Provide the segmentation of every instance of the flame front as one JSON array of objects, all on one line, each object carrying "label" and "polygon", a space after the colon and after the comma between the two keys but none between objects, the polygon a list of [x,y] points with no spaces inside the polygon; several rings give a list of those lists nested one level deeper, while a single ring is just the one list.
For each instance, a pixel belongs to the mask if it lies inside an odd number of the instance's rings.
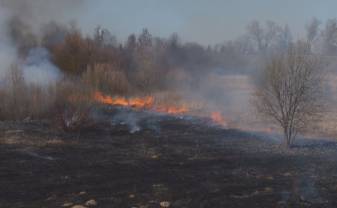
[{"label": "flame front", "polygon": [[[154,111],[154,112],[170,114],[174,115],[193,114],[193,110],[190,109],[187,104],[178,106],[179,105],[169,105],[165,103],[156,103],[154,97],[150,96],[130,98],[118,97],[113,97],[104,95],[100,92],[96,92],[94,95],[94,98],[97,102],[108,105],[119,106],[129,107],[137,109],[144,109]],[[208,117],[215,123],[222,126],[227,126],[227,123],[221,112],[216,111],[211,113],[210,115],[206,115],[194,114],[197,116]]]},{"label": "flame front", "polygon": [[212,112],[211,114],[211,118],[213,122],[222,126],[227,126],[227,123],[225,119],[220,112]]},{"label": "flame front", "polygon": [[156,106],[155,111],[164,113],[173,114],[181,114],[188,113],[189,111],[189,109],[187,107],[183,106],[179,107],[173,106],[159,106],[161,107],[157,107]]},{"label": "flame front", "polygon": [[137,108],[150,108],[152,107],[154,102],[154,98],[150,96],[149,96],[142,98],[133,98],[127,99],[122,97],[118,97],[114,98],[110,96],[106,96],[104,95],[100,92],[96,92],[94,97],[96,101],[97,101],[104,104],[111,105],[121,106]]},{"label": "flame front", "polygon": [[148,96],[141,98],[142,97],[130,98],[129,99],[122,97],[114,97],[104,95],[100,92],[96,92],[94,96],[94,98],[97,102],[102,103],[108,105],[122,106],[135,108],[138,109],[145,109],[152,110],[156,112],[172,114],[183,114],[188,112],[189,110],[187,106],[169,106],[162,104],[155,104],[154,100],[155,100],[153,96]]}]

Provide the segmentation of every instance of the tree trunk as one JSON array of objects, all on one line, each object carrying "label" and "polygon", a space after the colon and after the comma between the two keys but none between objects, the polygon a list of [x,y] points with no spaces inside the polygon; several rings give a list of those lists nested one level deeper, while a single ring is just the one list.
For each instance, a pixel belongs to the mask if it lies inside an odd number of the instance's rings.
[{"label": "tree trunk", "polygon": [[291,144],[291,142],[287,135],[285,135],[285,140],[284,138],[285,142],[285,146],[288,148],[290,148]]},{"label": "tree trunk", "polygon": [[284,130],[284,134],[285,146],[288,148],[290,148],[292,144],[292,132],[289,128],[285,128]]}]

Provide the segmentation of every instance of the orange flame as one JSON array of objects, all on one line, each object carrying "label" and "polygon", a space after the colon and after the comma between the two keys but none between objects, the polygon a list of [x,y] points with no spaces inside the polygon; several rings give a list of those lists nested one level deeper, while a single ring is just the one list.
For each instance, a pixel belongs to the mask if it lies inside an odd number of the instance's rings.
[{"label": "orange flame", "polygon": [[[156,103],[154,97],[150,96],[143,97],[143,98],[139,97],[131,98],[117,97],[113,97],[104,95],[100,92],[96,92],[94,95],[94,99],[98,102],[103,104],[117,106],[122,106],[134,108],[139,109],[144,109],[151,110],[155,112],[170,114],[175,115],[180,115],[194,112],[186,105],[176,106],[165,104],[160,104]],[[212,112],[211,115],[210,115],[206,117],[210,117],[213,122],[219,125],[223,126],[227,126],[227,123],[221,112],[215,111],[217,112]],[[195,114],[199,116],[201,115],[199,114]]]},{"label": "orange flame", "polygon": [[135,98],[127,99],[122,97],[118,97],[114,98],[110,96],[106,96],[104,95],[100,92],[96,92],[94,96],[95,100],[101,103],[109,105],[126,106],[136,108],[148,108],[152,106],[154,101],[153,97],[147,96],[149,97],[141,98]]},{"label": "orange flame", "polygon": [[226,121],[220,112],[212,112],[211,114],[211,118],[213,122],[222,126],[227,126],[227,122]]},{"label": "orange flame", "polygon": [[155,111],[164,113],[173,114],[183,114],[188,112],[190,110],[185,106],[180,107],[172,106],[159,106],[161,107],[157,107],[156,106]]},{"label": "orange flame", "polygon": [[154,97],[150,96],[147,96],[143,98],[138,97],[134,98],[127,99],[122,97],[116,97],[114,98],[110,96],[106,96],[104,95],[100,92],[96,92],[94,96],[94,99],[99,102],[108,105],[122,106],[135,108],[140,109],[147,109],[162,113],[175,114],[183,114],[188,112],[190,110],[185,106],[180,106],[182,107],[175,106],[171,106],[161,105],[155,106]]}]

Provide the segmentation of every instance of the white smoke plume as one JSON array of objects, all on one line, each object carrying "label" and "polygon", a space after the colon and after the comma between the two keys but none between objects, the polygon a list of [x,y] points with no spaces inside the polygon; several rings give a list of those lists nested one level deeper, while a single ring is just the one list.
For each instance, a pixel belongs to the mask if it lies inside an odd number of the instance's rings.
[{"label": "white smoke plume", "polygon": [[[18,48],[20,44],[15,41],[21,41],[15,39],[11,33],[14,27],[20,33],[25,34],[30,33],[37,39],[37,43],[39,43],[41,36],[41,27],[46,24],[52,21],[61,23],[68,22],[73,18],[70,11],[80,7],[84,0],[4,0],[0,0],[0,73],[0,87],[13,64],[18,65],[21,69],[25,80],[27,84],[34,84],[40,86],[44,86],[55,83],[60,78],[60,70],[50,62],[48,51],[47,50],[38,46],[29,50],[27,57],[21,57],[18,53]],[[25,27],[15,25],[16,21],[22,23]],[[13,22],[13,19],[18,20]]]},{"label": "white smoke plume", "polygon": [[27,84],[33,84],[37,86],[47,86],[51,84],[55,84],[55,82],[59,80],[60,76],[60,71],[56,66],[51,63],[49,58],[49,54],[47,50],[43,48],[35,48],[31,50],[30,50],[29,54],[23,67],[22,66],[23,74],[24,78]]}]

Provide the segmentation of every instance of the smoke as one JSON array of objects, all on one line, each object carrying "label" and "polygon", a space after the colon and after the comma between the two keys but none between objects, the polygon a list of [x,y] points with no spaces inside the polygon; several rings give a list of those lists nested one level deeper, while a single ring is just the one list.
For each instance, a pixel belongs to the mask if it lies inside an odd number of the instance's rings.
[{"label": "smoke", "polygon": [[29,26],[29,28],[36,32],[39,30],[41,25],[47,23],[51,21],[62,22],[66,22],[76,18],[77,14],[79,14],[81,6],[84,4],[84,0],[30,0],[0,0],[0,6],[8,11],[9,11],[11,18],[17,18]]},{"label": "smoke", "polygon": [[112,123],[115,124],[119,124],[126,125],[131,133],[135,133],[141,130],[140,123],[142,119],[142,117],[141,115],[137,115],[137,112],[131,112],[133,111],[127,112],[122,112],[122,111],[118,113],[112,118]]},{"label": "smoke", "polygon": [[[42,33],[42,27],[49,22],[56,22],[65,23],[71,21],[79,13],[79,9],[84,2],[84,0],[4,0],[0,0],[0,60],[1,64],[0,71],[0,84],[4,80],[10,69],[13,64],[17,65],[21,68],[25,82],[28,84],[34,84],[40,86],[46,86],[54,83],[60,78],[60,72],[58,68],[52,64],[47,50],[39,46],[41,41]],[[28,54],[21,56],[22,48],[26,49]]]},{"label": "smoke", "polygon": [[49,55],[48,51],[46,49],[42,48],[35,48],[31,50],[30,50],[24,66],[22,67],[23,71],[23,75],[25,80],[27,84],[33,84],[39,86],[46,86],[54,83],[59,80],[60,76],[60,70],[50,62]]},{"label": "smoke", "polygon": [[161,129],[159,124],[162,118],[160,115],[154,115],[156,114],[152,112],[140,111],[135,111],[128,109],[119,109],[119,111],[111,117],[111,124],[114,125],[125,125],[128,129],[130,133],[136,133],[142,130],[147,129],[145,130],[150,130],[156,133],[160,133]]}]

